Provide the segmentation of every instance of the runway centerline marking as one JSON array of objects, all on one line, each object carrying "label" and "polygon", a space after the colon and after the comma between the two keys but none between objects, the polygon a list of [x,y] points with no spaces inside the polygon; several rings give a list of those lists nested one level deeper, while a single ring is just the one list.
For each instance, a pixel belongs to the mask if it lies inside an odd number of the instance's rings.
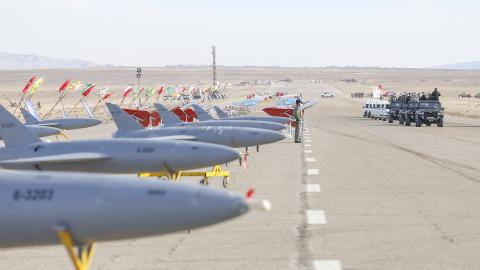
[{"label": "runway centerline marking", "polygon": [[313,151],[311,150],[304,150],[304,153],[313,153]]},{"label": "runway centerline marking", "polygon": [[341,270],[342,268],[339,260],[314,260],[313,263],[314,269],[317,270]]},{"label": "runway centerline marking", "polygon": [[305,140],[306,143],[311,143],[313,141],[311,140]]},{"label": "runway centerline marking", "polygon": [[316,225],[317,224],[325,224],[327,223],[324,211],[322,210],[306,210],[306,215],[308,224]]},{"label": "runway centerline marking", "polygon": [[311,139],[311,137],[307,136],[303,137],[306,139]]},{"label": "runway centerline marking", "polygon": [[305,159],[306,162],[315,162],[315,158],[307,157]]},{"label": "runway centerline marking", "polygon": [[319,170],[317,169],[308,169],[307,171],[307,175],[317,175],[319,174]]},{"label": "runway centerline marking", "polygon": [[305,187],[305,192],[309,193],[310,192],[321,192],[320,185],[316,184],[308,184],[304,185]]},{"label": "runway centerline marking", "polygon": [[304,147],[311,147],[311,144],[304,144]]}]

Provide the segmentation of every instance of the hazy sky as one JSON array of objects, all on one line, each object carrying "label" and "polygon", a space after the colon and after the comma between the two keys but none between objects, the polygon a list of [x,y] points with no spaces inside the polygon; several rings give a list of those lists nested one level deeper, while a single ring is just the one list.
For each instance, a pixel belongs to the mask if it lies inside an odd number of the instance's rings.
[{"label": "hazy sky", "polygon": [[340,66],[350,65],[373,66],[421,67],[480,59],[480,1],[431,1],[425,0],[385,1],[361,0],[317,1],[300,0],[294,1],[247,0],[239,1],[123,0],[0,0],[0,51],[27,54],[31,53],[55,57],[85,59],[101,64],[134,65],[205,64],[211,63],[211,45],[217,45],[217,63],[225,65]]}]

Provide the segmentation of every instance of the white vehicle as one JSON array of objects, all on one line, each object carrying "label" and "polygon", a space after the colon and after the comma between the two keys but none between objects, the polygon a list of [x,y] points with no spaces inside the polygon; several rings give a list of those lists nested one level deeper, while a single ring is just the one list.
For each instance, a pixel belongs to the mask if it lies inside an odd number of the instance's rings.
[{"label": "white vehicle", "polygon": [[373,111],[376,107],[376,104],[380,101],[376,99],[367,99],[364,105],[363,106],[363,117],[370,118],[372,117],[372,113]]},{"label": "white vehicle", "polygon": [[330,91],[326,91],[322,93],[321,96],[323,98],[334,98],[335,95],[331,92]]},{"label": "white vehicle", "polygon": [[385,121],[389,118],[390,107],[390,104],[387,102],[384,106],[383,110],[381,112],[381,118],[384,122]]},{"label": "white vehicle", "polygon": [[379,100],[374,104],[374,108],[371,111],[371,118],[385,121],[388,117],[389,107],[389,105],[387,101],[383,101]]}]

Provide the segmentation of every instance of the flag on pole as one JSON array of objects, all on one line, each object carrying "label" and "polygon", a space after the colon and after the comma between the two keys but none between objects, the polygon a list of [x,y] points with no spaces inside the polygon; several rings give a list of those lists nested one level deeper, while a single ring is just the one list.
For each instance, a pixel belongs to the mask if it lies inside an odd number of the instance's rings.
[{"label": "flag on pole", "polygon": [[110,89],[109,85],[108,85],[104,87],[103,87],[100,92],[100,96],[105,96]]},{"label": "flag on pole", "polygon": [[164,90],[164,86],[161,86],[158,90],[157,95],[158,95],[162,94]]},{"label": "flag on pole", "polygon": [[68,90],[74,91],[79,89],[82,85],[83,84],[79,81],[75,81],[77,82],[72,83],[68,86]]},{"label": "flag on pole", "polygon": [[154,92],[154,88],[149,88],[147,89],[145,94],[148,99],[150,97],[153,96]]},{"label": "flag on pole", "polygon": [[33,76],[27,83],[22,91],[24,95],[25,94],[26,94],[29,89],[32,85],[36,78],[36,76]]},{"label": "flag on pole", "polygon": [[59,93],[63,93],[68,87],[71,81],[72,80],[67,80],[60,86],[59,91]]},{"label": "flag on pole", "polygon": [[90,83],[86,85],[84,89],[83,89],[81,93],[83,97],[84,96],[85,97],[89,95],[95,86],[95,84]]},{"label": "flag on pole", "polygon": [[122,98],[126,98],[133,90],[133,87],[132,86],[128,86],[124,91],[122,95],[124,97]]},{"label": "flag on pole", "polygon": [[110,93],[106,93],[103,97],[102,100],[105,100],[109,98],[113,93],[109,92]]},{"label": "flag on pole", "polygon": [[34,95],[32,94],[41,86],[44,81],[44,78],[42,77],[40,78],[34,82],[32,86],[30,88],[30,92],[29,90],[30,95]]}]

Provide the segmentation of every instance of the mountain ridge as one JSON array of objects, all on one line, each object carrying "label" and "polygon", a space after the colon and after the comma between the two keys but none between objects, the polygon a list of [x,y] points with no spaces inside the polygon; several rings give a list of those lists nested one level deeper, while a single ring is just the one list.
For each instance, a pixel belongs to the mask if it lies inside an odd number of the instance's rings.
[{"label": "mountain ridge", "polygon": [[446,64],[438,66],[433,67],[433,68],[438,69],[445,69],[464,70],[479,70],[480,68],[480,61],[468,61],[470,62],[465,62],[450,64]]},{"label": "mountain ridge", "polygon": [[0,52],[0,69],[9,70],[36,69],[44,69],[67,68],[86,68],[96,66],[98,65],[94,63],[89,61],[75,59],[56,58],[52,57],[42,56],[34,54],[17,54],[4,52]]}]

